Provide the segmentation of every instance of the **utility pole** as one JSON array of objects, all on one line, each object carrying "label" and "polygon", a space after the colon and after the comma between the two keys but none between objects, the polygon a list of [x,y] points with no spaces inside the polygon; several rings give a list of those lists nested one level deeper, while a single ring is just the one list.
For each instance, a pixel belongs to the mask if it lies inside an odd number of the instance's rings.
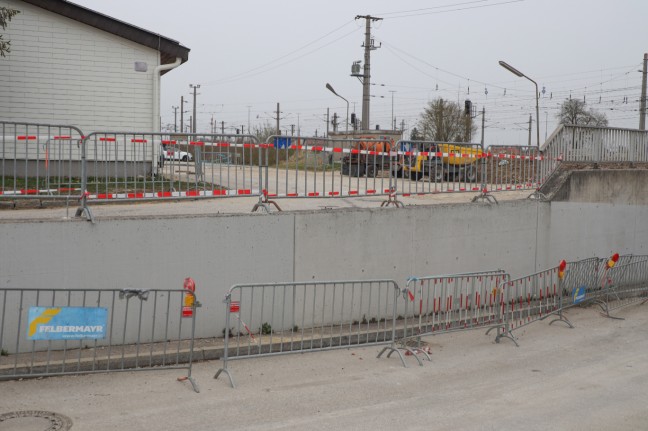
[{"label": "utility pole", "polygon": [[174,133],[177,133],[177,113],[178,107],[174,106],[172,106],[172,108],[174,111]]},{"label": "utility pole", "polygon": [[326,136],[328,139],[329,133],[329,120],[330,122],[329,115],[330,111],[328,110],[331,108],[327,108],[326,117]]},{"label": "utility pole", "polygon": [[224,121],[221,121],[221,134],[225,135],[223,134],[225,134],[224,129]]},{"label": "utility pole", "polygon": [[277,103],[276,120],[276,131],[277,135],[281,135],[280,126],[280,103]]},{"label": "utility pole", "polygon": [[251,129],[250,122],[250,118],[251,106],[249,105],[247,106],[248,110],[248,122],[247,120],[248,133],[250,133]]},{"label": "utility pole", "polygon": [[189,84],[190,88],[194,89],[193,90],[193,118],[192,129],[192,133],[197,133],[197,129],[196,125],[197,121],[196,108],[196,103],[197,89],[201,87],[198,85]]},{"label": "utility pole", "polygon": [[184,96],[181,96],[180,113],[180,132],[183,133],[184,133]]},{"label": "utility pole", "polygon": [[396,120],[394,116],[394,93],[397,91],[393,90],[389,90],[389,91],[391,94],[391,115],[392,121],[391,121],[393,129],[391,130],[396,130]]},{"label": "utility pole", "polygon": [[333,131],[334,133],[337,132],[338,124],[338,120],[337,122],[338,115],[334,111],[332,123],[333,127]]},{"label": "utility pole", "polygon": [[645,130],[646,105],[647,87],[648,58],[648,53],[644,54],[643,66],[642,89],[641,99],[640,104],[640,119],[639,130]]},{"label": "utility pole", "polygon": [[483,107],[482,112],[482,116],[481,135],[481,142],[482,152],[484,148],[484,140],[485,122],[485,107]]},{"label": "utility pole", "polygon": [[291,136],[295,136],[294,133],[295,129],[295,125],[293,124],[291,124]]},{"label": "utility pole", "polygon": [[530,113],[529,120],[529,131],[528,146],[531,147],[532,143],[532,116]]},{"label": "utility pole", "polygon": [[371,22],[382,20],[382,18],[373,17],[369,15],[363,16],[358,15],[355,19],[365,19],[365,41],[363,45],[364,49],[364,62],[362,79],[363,87],[362,121],[361,126],[362,130],[369,130],[370,116],[370,52],[376,49],[373,38],[371,36]]}]

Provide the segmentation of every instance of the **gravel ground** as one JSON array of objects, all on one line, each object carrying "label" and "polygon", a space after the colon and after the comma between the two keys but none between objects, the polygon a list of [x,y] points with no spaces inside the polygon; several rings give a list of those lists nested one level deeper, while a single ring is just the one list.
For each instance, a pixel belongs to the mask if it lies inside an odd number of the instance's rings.
[{"label": "gravel ground", "polygon": [[[535,323],[518,331],[520,347],[516,348],[508,339],[497,344],[481,331],[448,334],[427,338],[432,351],[432,360],[419,367],[412,357],[406,357],[410,368],[402,368],[398,357],[375,359],[380,348],[374,347],[233,361],[230,368],[238,387],[232,390],[226,378],[212,379],[221,364],[220,360],[195,364],[193,373],[202,391],[198,394],[193,392],[189,383],[176,381],[179,371],[147,371],[0,382],[0,414],[22,410],[41,410],[55,412],[70,418],[73,423],[72,430],[286,430],[388,430],[643,430],[648,429],[648,312],[648,304],[630,306],[616,313],[626,320],[612,320],[601,316],[596,308],[572,309],[566,313],[575,326],[573,330],[559,323],[549,326],[546,321]],[[0,424],[11,429],[30,430],[28,419],[13,419],[14,423]]]}]

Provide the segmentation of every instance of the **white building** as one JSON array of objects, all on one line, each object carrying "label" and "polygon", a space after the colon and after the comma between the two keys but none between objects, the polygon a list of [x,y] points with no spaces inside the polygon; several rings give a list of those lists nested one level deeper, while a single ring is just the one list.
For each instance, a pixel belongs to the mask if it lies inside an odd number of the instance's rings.
[{"label": "white building", "polygon": [[0,5],[21,11],[11,21],[4,32],[4,40],[11,40],[11,52],[4,58],[0,57],[0,121],[7,121],[71,125],[79,128],[86,134],[96,131],[158,131],[160,122],[160,76],[188,60],[189,49],[175,41],[64,0],[1,0]]}]

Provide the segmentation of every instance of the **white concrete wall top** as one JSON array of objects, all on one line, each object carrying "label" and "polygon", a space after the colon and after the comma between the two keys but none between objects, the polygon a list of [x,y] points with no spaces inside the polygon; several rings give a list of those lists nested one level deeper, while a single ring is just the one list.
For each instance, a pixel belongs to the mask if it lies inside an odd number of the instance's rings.
[{"label": "white concrete wall top", "polygon": [[[7,121],[16,121],[74,125],[87,134],[93,131],[117,131],[153,130],[153,103],[160,103],[153,100],[153,69],[160,64],[158,51],[95,28],[17,0],[5,0],[2,5],[21,11],[12,20],[4,32],[5,38],[11,41],[11,53],[0,60],[0,119]],[[137,61],[147,62],[148,72],[136,72],[133,65]]]}]

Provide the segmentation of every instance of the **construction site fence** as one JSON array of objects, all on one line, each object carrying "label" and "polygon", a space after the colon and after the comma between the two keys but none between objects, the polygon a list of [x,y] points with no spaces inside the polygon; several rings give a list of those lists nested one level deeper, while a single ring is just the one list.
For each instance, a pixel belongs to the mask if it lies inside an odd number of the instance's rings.
[{"label": "construction site fence", "polygon": [[194,293],[186,290],[67,290],[45,289],[12,289],[2,288],[0,292],[0,380],[80,374],[154,370],[183,370],[186,374],[182,378],[190,381],[195,391],[199,390],[192,376],[193,351],[197,300]]},{"label": "construction site fence", "polygon": [[392,280],[367,280],[361,281],[341,280],[337,281],[280,283],[235,285],[230,288],[225,299],[225,322],[223,364],[214,377],[226,373],[233,388],[235,384],[228,362],[237,359],[318,351],[372,345],[393,344],[398,326],[397,303],[400,291],[396,282]]}]

